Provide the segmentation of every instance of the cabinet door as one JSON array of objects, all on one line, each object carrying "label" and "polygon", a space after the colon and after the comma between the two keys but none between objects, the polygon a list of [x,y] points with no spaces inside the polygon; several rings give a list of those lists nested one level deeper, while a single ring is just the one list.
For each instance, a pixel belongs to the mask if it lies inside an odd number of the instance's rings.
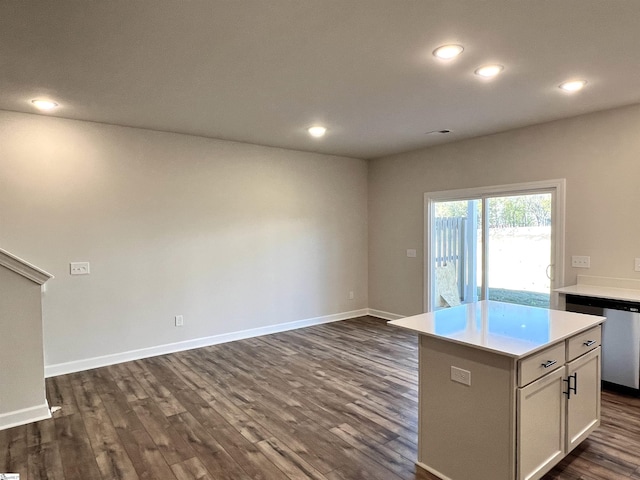
[{"label": "cabinet door", "polygon": [[567,372],[569,376],[575,375],[575,379],[571,379],[572,385],[576,387],[576,392],[571,392],[570,398],[567,403],[567,454],[581,442],[595,429],[600,425],[601,369],[601,347],[598,348],[580,357],[567,365]]},{"label": "cabinet door", "polygon": [[565,441],[565,407],[566,397],[564,393],[566,367],[562,367],[517,391],[517,456],[518,480],[530,480],[539,479],[563,458]]}]

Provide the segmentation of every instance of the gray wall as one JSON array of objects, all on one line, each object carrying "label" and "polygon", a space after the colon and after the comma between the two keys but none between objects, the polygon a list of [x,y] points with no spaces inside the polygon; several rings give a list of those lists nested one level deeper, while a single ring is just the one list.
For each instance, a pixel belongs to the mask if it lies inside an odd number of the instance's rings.
[{"label": "gray wall", "polygon": [[[45,364],[50,365],[367,308],[405,315],[423,311],[423,194],[428,191],[495,185],[558,178],[567,178],[567,203],[565,284],[573,283],[577,273],[640,279],[640,273],[633,271],[633,257],[640,257],[639,182],[640,174],[640,106],[631,106],[371,161],[334,157],[179,135],[0,111],[0,246],[54,274],[44,298]],[[91,261],[91,276],[69,276],[70,261]],[[591,270],[572,269],[570,255],[591,255]],[[185,315],[185,327],[173,327],[175,314]],[[417,248],[418,258],[406,258],[406,248]],[[355,291],[355,300],[348,300],[348,291]]]},{"label": "gray wall", "polygon": [[[52,365],[205,337],[362,309],[367,306],[367,163],[361,160],[298,152],[188,136],[0,111],[0,246],[54,274],[56,278],[48,283],[44,303],[45,364]],[[91,261],[90,276],[69,276],[69,263],[73,261]],[[185,327],[174,327],[174,315],[184,314]],[[356,298],[348,300],[348,292],[353,291]]]},{"label": "gray wall", "polygon": [[[430,148],[372,161],[369,166],[369,308],[401,315],[417,314],[423,311],[423,196],[425,192],[566,178],[566,215],[565,284],[575,283],[577,274],[640,279],[640,273],[634,271],[634,258],[640,256],[640,106],[631,106]],[[571,255],[591,255],[591,269],[575,269],[570,266]],[[418,249],[418,258],[406,258],[406,248]]]}]

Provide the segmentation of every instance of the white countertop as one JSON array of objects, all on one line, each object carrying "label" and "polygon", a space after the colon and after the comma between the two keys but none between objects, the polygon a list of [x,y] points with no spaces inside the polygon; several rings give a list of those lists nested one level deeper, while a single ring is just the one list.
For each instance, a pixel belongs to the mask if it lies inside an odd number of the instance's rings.
[{"label": "white countertop", "polygon": [[614,287],[582,284],[574,285],[555,289],[556,292],[564,294],[570,294],[580,296],[593,297],[628,301],[633,302],[640,302],[640,290],[632,289],[627,289]]},{"label": "white countertop", "polygon": [[430,336],[516,358],[521,358],[604,322],[604,317],[490,301],[482,301],[422,314],[388,322],[391,325],[410,330],[422,335]]}]

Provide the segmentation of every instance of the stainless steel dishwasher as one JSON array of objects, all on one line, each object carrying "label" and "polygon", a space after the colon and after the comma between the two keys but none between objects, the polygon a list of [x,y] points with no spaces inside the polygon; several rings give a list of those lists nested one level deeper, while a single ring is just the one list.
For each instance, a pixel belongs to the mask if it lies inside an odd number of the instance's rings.
[{"label": "stainless steel dishwasher", "polygon": [[605,316],[607,320],[603,325],[602,348],[602,379],[605,386],[640,396],[640,303],[618,300],[566,294],[566,310],[582,313],[587,313]]}]

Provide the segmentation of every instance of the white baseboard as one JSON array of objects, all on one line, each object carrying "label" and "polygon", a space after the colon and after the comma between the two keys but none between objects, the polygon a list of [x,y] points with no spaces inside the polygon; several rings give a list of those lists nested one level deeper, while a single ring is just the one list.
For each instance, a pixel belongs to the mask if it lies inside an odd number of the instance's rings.
[{"label": "white baseboard", "polygon": [[422,468],[428,472],[434,475],[442,480],[452,480],[448,477],[436,470],[432,468],[421,462],[416,462],[416,465]]},{"label": "white baseboard", "polygon": [[368,309],[368,315],[387,320],[395,320],[399,319],[404,318],[404,316],[388,312],[372,309]]},{"label": "white baseboard", "polygon": [[0,430],[7,429],[46,419],[51,418],[51,413],[46,399],[43,404],[10,412],[0,414]]},{"label": "white baseboard", "polygon": [[369,309],[361,309],[348,312],[306,319],[280,324],[217,335],[157,346],[91,358],[69,362],[49,365],[45,366],[45,377],[52,377],[135,360],[208,346],[249,338],[281,332],[321,324],[344,320],[369,314]]}]

